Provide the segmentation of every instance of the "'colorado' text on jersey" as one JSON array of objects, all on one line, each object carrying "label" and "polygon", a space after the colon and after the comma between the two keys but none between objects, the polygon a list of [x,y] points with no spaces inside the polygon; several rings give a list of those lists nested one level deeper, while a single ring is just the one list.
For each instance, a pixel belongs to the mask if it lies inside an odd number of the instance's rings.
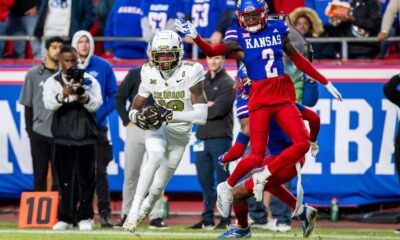
[{"label": "'colorado' text on jersey", "polygon": [[[160,105],[174,111],[193,111],[190,88],[199,82],[204,80],[203,66],[198,63],[187,61],[182,61],[170,78],[166,79],[163,78],[158,68],[152,63],[147,63],[142,67],[141,76],[142,81],[139,88],[138,95],[148,98],[150,94],[151,94],[156,102]],[[174,121],[170,121],[166,127],[171,128],[178,132],[189,133],[193,124],[186,122]]]},{"label": "'colorado' text on jersey", "polygon": [[249,77],[252,81],[256,81],[284,75],[284,69],[282,57],[284,40],[289,31],[287,26],[283,20],[268,20],[265,28],[255,33],[251,33],[246,31],[240,27],[236,20],[226,31],[224,41],[235,41],[239,43],[245,54],[243,61],[247,69]]}]

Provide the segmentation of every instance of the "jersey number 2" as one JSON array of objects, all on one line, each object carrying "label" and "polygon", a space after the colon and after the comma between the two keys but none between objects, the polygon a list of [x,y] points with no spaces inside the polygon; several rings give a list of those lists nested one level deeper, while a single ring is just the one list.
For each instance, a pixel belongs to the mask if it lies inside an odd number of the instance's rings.
[{"label": "jersey number 2", "polygon": [[272,66],[274,62],[274,54],[273,49],[269,48],[262,50],[262,58],[263,60],[268,59],[268,60],[265,66],[266,75],[268,78],[272,77],[276,77],[278,76],[278,72],[276,67],[272,68]]}]

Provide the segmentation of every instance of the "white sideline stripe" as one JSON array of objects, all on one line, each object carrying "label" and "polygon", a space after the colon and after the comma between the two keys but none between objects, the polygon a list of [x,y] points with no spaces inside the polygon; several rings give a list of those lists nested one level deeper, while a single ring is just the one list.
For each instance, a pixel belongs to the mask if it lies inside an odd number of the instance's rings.
[{"label": "white sideline stripe", "polygon": [[[172,232],[162,231],[158,232],[154,231],[155,232],[148,231],[138,232],[134,234],[128,232],[120,231],[103,231],[99,230],[91,231],[67,230],[63,231],[41,230],[27,230],[11,229],[9,230],[0,230],[0,233],[20,233],[43,234],[57,234],[96,235],[102,234],[103,235],[132,235],[163,236],[196,236],[217,237],[218,233],[197,233],[189,232],[185,233],[181,232]],[[318,238],[341,239],[377,239],[381,240],[386,239],[390,240],[393,239],[399,239],[399,236],[380,236],[358,235],[346,235],[324,234],[313,234],[312,238]],[[255,233],[251,235],[254,237],[271,237],[280,238],[295,237],[300,234],[287,234],[275,233],[277,234],[269,233]],[[297,238],[302,239],[300,236]]]}]

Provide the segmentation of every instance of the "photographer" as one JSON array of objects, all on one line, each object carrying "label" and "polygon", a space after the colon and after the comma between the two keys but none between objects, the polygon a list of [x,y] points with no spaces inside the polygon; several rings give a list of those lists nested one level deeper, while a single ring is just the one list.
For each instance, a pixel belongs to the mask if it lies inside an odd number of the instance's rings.
[{"label": "photographer", "polygon": [[73,217],[73,176],[77,176],[79,187],[79,201],[78,222],[79,230],[92,230],[93,226],[93,210],[92,203],[94,191],[95,178],[95,145],[97,141],[98,134],[96,118],[96,112],[102,103],[101,93],[99,84],[97,80],[88,74],[84,74],[83,70],[77,68],[77,53],[75,49],[70,46],[65,46],[60,50],[59,59],[61,69],[58,73],[47,79],[43,88],[43,101],[46,109],[54,111],[53,120],[51,130],[54,138],[55,148],[54,163],[58,179],[60,199],[59,210],[58,223],[53,226],[53,230],[64,230],[72,227]]},{"label": "photographer", "polygon": [[118,88],[116,78],[110,63],[103,59],[93,54],[95,47],[92,35],[89,32],[82,30],[75,33],[72,40],[72,46],[77,50],[78,56],[78,67],[96,78],[100,84],[103,102],[96,114],[97,125],[98,129],[97,155],[96,160],[96,191],[98,198],[98,207],[100,218],[101,227],[111,227],[113,226],[110,220],[111,215],[110,202],[110,193],[107,172],[107,165],[113,160],[112,151],[112,145],[108,138],[108,115],[115,109],[114,102],[114,96]]}]

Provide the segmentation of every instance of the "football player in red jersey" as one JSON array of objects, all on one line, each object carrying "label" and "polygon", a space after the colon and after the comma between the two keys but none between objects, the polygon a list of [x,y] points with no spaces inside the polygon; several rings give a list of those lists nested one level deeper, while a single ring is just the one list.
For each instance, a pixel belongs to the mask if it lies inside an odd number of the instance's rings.
[{"label": "football player in red jersey", "polygon": [[219,190],[219,201],[229,204],[232,200],[232,189],[239,180],[252,169],[261,164],[265,155],[268,138],[270,118],[274,117],[278,124],[290,138],[293,144],[279,155],[260,172],[253,175],[253,179],[255,183],[254,192],[257,201],[262,201],[263,190],[268,178],[282,168],[295,165],[297,159],[305,154],[310,148],[310,137],[306,129],[300,113],[294,104],[295,98],[295,92],[293,84],[288,75],[284,74],[282,56],[284,51],[295,64],[298,69],[323,84],[334,97],[341,101],[341,94],[326,78],[317,71],[309,61],[305,58],[291,45],[290,40],[287,36],[288,29],[283,20],[266,20],[268,5],[262,0],[238,0],[236,8],[237,19],[226,31],[224,43],[214,45],[210,45],[197,34],[196,30],[190,22],[186,22],[182,19],[176,19],[176,29],[192,38],[208,57],[225,54],[234,51],[247,67],[249,77],[252,81],[248,104],[250,115],[250,138],[252,148],[250,154],[240,162],[226,183]]}]

